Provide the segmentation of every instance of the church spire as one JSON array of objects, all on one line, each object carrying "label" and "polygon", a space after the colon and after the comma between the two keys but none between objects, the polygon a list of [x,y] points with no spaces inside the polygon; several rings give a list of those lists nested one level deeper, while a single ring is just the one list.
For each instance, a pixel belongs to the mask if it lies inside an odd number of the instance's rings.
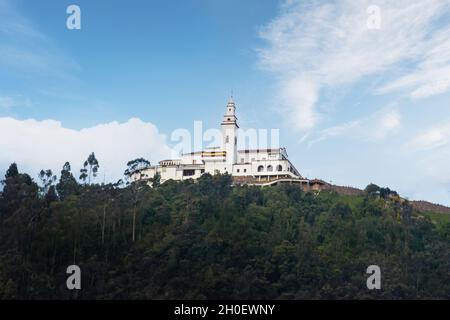
[{"label": "church spire", "polygon": [[234,104],[232,105],[236,104],[234,102],[233,94],[233,90],[231,90],[231,92],[228,102],[228,104]]},{"label": "church spire", "polygon": [[222,125],[227,124],[232,124],[237,126],[236,107],[232,94],[229,98],[226,108],[226,112],[225,112],[223,120]]}]

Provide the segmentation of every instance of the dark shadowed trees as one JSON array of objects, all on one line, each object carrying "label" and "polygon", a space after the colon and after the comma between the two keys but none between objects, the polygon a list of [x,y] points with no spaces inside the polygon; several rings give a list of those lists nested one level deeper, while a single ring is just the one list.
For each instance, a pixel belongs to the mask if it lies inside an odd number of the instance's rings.
[{"label": "dark shadowed trees", "polygon": [[[408,202],[393,196],[341,196],[331,191],[318,194],[303,192],[293,184],[266,188],[243,186],[231,187],[231,176],[204,174],[198,181],[168,181],[153,189],[145,183],[90,185],[80,186],[71,173],[70,164],[65,163],[57,186],[50,186],[45,197],[40,195],[38,186],[31,177],[18,171],[16,166],[12,166],[5,177],[0,195],[0,299],[285,299],[450,299],[450,221],[441,215],[442,222],[433,222],[423,213],[414,211]],[[82,269],[82,289],[76,297],[66,289],[66,267],[75,263]],[[374,263],[382,269],[382,291],[368,291],[366,287],[366,268]]]},{"label": "dark shadowed trees", "polygon": [[78,183],[75,178],[71,172],[71,166],[69,162],[66,162],[62,168],[60,178],[58,183],[56,186],[56,190],[61,200],[63,200],[67,198],[67,197],[71,195],[75,195],[79,193],[80,187]]},{"label": "dark shadowed trees", "polygon": [[17,165],[16,163],[12,163],[8,169],[5,175],[5,179],[11,178],[17,176],[19,174],[18,170]]}]

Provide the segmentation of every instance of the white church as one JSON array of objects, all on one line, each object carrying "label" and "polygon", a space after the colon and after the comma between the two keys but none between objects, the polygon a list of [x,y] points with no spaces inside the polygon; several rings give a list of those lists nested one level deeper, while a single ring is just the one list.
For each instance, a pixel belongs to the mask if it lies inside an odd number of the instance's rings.
[{"label": "white church", "polygon": [[289,161],[287,153],[285,148],[267,149],[250,149],[238,150],[238,136],[239,128],[236,115],[236,105],[231,96],[226,106],[226,110],[221,124],[222,140],[221,145],[201,151],[181,154],[179,159],[165,160],[159,162],[159,165],[149,167],[141,170],[133,175],[134,180],[142,179],[149,180],[159,173],[161,183],[171,180],[179,180],[196,179],[205,173],[213,174],[223,174],[227,173],[231,175],[235,184],[261,185],[269,185],[281,182],[298,183],[305,186],[309,186],[309,180],[303,178],[293,164]]}]

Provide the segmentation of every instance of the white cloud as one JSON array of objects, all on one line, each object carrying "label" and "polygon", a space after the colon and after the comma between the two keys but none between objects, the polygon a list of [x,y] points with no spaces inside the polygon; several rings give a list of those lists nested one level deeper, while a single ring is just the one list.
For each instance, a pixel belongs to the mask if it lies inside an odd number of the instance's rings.
[{"label": "white cloud", "polygon": [[107,181],[116,181],[123,176],[126,164],[129,160],[140,157],[144,157],[153,163],[170,155],[170,150],[166,143],[166,137],[159,133],[155,125],[133,118],[124,123],[113,122],[97,125],[93,127],[79,130],[74,130],[63,127],[60,122],[52,120],[37,121],[32,119],[26,120],[18,120],[11,118],[0,118],[0,167],[4,172],[11,162],[17,162],[20,170],[34,176],[42,169],[50,168],[58,175],[63,165],[67,160],[72,164],[72,168],[76,177],[84,161],[90,152],[94,152],[100,164],[100,172],[96,182],[102,182],[105,175]]},{"label": "white cloud", "polygon": [[381,140],[387,137],[391,133],[395,131],[401,124],[401,116],[398,110],[385,110],[378,114],[378,118],[376,122],[375,120],[376,127],[373,134],[373,137],[378,140]]},{"label": "white cloud", "polygon": [[[276,75],[279,80],[281,95],[285,97],[283,100],[286,119],[299,119],[302,123],[299,129],[308,130],[314,127],[320,117],[317,111],[317,105],[320,101],[319,93],[324,88],[335,89],[341,86],[354,84],[367,76],[383,74],[388,80],[389,72],[395,70],[403,75],[384,86],[379,91],[383,93],[404,88],[409,89],[412,97],[425,97],[445,92],[450,89],[450,59],[449,50],[450,46],[449,29],[439,18],[449,13],[450,0],[377,0],[362,0],[358,1],[346,0],[331,2],[289,0],[283,5],[280,14],[261,31],[260,35],[268,45],[260,51],[260,66]],[[381,10],[381,30],[367,29],[368,16],[366,9],[372,5],[377,5]],[[412,65],[412,69],[405,69],[407,64]],[[296,81],[300,78],[308,81]]]},{"label": "white cloud", "polygon": [[301,78],[288,79],[287,82],[283,83],[280,98],[283,103],[284,109],[281,110],[292,127],[300,130],[307,129],[311,129],[316,123],[318,119],[318,116],[314,109],[315,105],[317,102],[319,93],[317,83]]}]

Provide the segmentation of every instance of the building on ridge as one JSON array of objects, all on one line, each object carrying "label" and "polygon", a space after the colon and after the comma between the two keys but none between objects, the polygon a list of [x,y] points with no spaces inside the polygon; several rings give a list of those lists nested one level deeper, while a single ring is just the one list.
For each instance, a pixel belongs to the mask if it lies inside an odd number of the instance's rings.
[{"label": "building on ridge", "polygon": [[222,141],[222,146],[211,148],[201,151],[182,154],[180,159],[162,160],[158,165],[148,167],[137,172],[131,177],[134,181],[138,179],[144,179],[151,180],[158,172],[162,183],[171,180],[178,180],[197,179],[205,173],[213,174],[223,174],[227,173],[231,175],[235,184],[257,184],[262,185],[283,182],[298,183],[309,186],[308,180],[304,179],[289,159],[285,148],[250,149],[238,150],[238,126],[236,114],[236,105],[231,96],[226,106],[226,110],[221,123]]}]

